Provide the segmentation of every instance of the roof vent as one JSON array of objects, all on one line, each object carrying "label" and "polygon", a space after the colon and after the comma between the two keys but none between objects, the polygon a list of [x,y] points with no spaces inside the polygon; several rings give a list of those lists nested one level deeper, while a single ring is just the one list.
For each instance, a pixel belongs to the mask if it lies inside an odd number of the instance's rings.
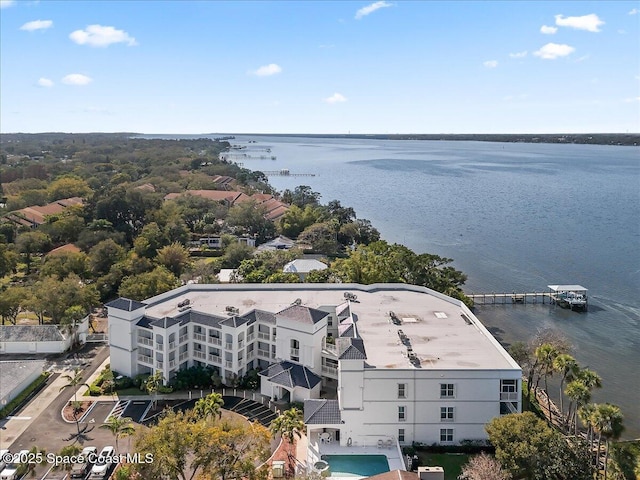
[{"label": "roof vent", "polygon": [[471,325],[473,323],[469,317],[464,313],[461,313],[461,316],[466,323],[466,324]]},{"label": "roof vent", "polygon": [[356,302],[357,300],[357,295],[353,294],[349,292],[345,292],[344,295],[344,297],[346,300]]},{"label": "roof vent", "polygon": [[291,304],[294,305],[298,306],[302,304],[302,300],[299,298],[298,298]]},{"label": "roof vent", "polygon": [[447,318],[447,314],[445,312],[439,311],[435,311],[434,314],[436,318],[443,319]]},{"label": "roof vent", "polygon": [[225,309],[226,313],[230,315],[236,315],[239,313],[239,309],[233,306],[226,306]]}]

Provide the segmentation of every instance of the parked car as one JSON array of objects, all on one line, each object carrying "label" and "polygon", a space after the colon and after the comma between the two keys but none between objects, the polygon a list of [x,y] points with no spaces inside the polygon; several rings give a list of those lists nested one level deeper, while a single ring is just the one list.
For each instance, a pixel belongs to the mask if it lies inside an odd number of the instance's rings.
[{"label": "parked car", "polygon": [[80,478],[84,479],[92,466],[96,456],[97,456],[97,448],[93,446],[89,446],[84,448],[81,453],[79,461],[73,464],[70,473],[70,478]]},{"label": "parked car", "polygon": [[[12,462],[7,464],[4,468],[0,473],[0,480],[17,480],[19,471],[22,464],[22,462]],[[21,450],[18,455],[18,459],[23,460],[28,458],[29,450]],[[21,473],[24,474],[24,471]]]},{"label": "parked car", "polygon": [[115,451],[113,446],[105,446],[100,452],[95,463],[92,465],[90,479],[101,479],[105,478],[112,464],[111,457],[113,457]]}]

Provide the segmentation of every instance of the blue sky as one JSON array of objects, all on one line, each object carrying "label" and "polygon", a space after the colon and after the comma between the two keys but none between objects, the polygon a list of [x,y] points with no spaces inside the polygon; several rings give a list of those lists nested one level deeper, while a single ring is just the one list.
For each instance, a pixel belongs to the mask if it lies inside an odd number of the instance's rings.
[{"label": "blue sky", "polygon": [[377,1],[259,2],[185,1],[0,1],[0,132],[88,131],[158,133],[455,133],[640,132],[640,2],[636,1],[511,1]]}]

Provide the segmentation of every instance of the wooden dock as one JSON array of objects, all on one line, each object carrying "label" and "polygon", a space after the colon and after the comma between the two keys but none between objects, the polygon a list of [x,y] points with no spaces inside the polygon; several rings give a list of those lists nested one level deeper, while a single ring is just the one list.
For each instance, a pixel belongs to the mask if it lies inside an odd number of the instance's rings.
[{"label": "wooden dock", "polygon": [[500,293],[490,292],[492,293],[466,294],[467,297],[473,300],[476,305],[512,304],[543,303],[541,304],[550,303],[548,304],[554,303],[550,293],[548,292],[532,292],[520,293],[516,292],[506,293]]}]

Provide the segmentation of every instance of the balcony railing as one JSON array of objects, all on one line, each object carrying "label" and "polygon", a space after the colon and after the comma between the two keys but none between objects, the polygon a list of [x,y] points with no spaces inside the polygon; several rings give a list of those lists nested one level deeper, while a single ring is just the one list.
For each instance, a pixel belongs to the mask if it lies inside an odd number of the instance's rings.
[{"label": "balcony railing", "polygon": [[221,364],[221,357],[216,355],[209,354],[208,357],[209,362],[211,362],[217,364]]},{"label": "balcony railing", "polygon": [[189,351],[180,353],[179,358],[180,363],[188,358],[188,352]]},{"label": "balcony railing", "polygon": [[266,340],[270,340],[271,336],[270,333],[258,332],[258,339]]},{"label": "balcony railing", "polygon": [[165,344],[161,343],[156,342],[155,348],[157,349],[155,350],[163,350],[164,346],[164,345]]},{"label": "balcony railing", "polygon": [[179,343],[183,343],[187,341],[188,339],[188,334],[186,334],[179,337]]},{"label": "balcony railing", "polygon": [[225,348],[228,350],[232,350],[233,348],[233,343],[227,342],[225,344]]},{"label": "balcony railing", "polygon": [[299,357],[300,352],[299,348],[291,348],[290,351],[290,355],[293,357]]},{"label": "balcony railing", "polygon": [[149,356],[138,354],[138,361],[141,362],[153,365],[153,358]]},{"label": "balcony railing", "polygon": [[247,335],[247,342],[250,342],[254,340],[255,338],[255,334],[252,333]]},{"label": "balcony railing", "polygon": [[338,374],[338,370],[337,368],[325,365],[322,365],[322,373],[327,376],[334,377],[332,378],[337,378]]},{"label": "balcony railing", "polygon": [[176,342],[174,341],[170,342],[169,343],[169,349],[171,350],[176,348]]},{"label": "balcony railing", "polygon": [[323,350],[325,350],[331,353],[336,354],[337,354],[337,348],[335,344],[327,343],[326,340],[323,344]]},{"label": "balcony railing", "polygon": [[195,358],[205,359],[207,358],[207,354],[205,352],[199,351],[195,351],[194,350],[193,355]]},{"label": "balcony railing", "polygon": [[198,341],[206,342],[206,335],[199,333],[194,333],[194,339]]},{"label": "balcony railing", "polygon": [[220,338],[219,337],[215,337],[209,336],[208,338],[208,342],[211,344],[219,346],[221,346],[222,342]]},{"label": "balcony railing", "polygon": [[519,393],[517,392],[501,392],[500,396],[500,400],[503,401],[519,401]]},{"label": "balcony railing", "polygon": [[258,349],[258,356],[266,359],[270,359],[270,352],[267,350]]},{"label": "balcony railing", "polygon": [[255,356],[255,351],[253,350],[247,352],[247,361],[252,360]]},{"label": "balcony railing", "polygon": [[153,340],[150,338],[142,337],[138,337],[138,343],[142,345],[151,346],[153,345]]},{"label": "balcony railing", "polygon": [[232,368],[233,366],[233,362],[231,361],[225,361],[225,367],[228,368]]},{"label": "balcony railing", "polygon": [[163,368],[164,363],[161,361],[156,361],[156,368],[160,369],[164,369]]},{"label": "balcony railing", "polygon": [[169,368],[174,368],[176,366],[176,362],[175,360],[171,360],[170,362],[169,360]]},{"label": "balcony railing", "polygon": [[238,344],[238,348],[244,348],[244,341],[239,341]]}]

